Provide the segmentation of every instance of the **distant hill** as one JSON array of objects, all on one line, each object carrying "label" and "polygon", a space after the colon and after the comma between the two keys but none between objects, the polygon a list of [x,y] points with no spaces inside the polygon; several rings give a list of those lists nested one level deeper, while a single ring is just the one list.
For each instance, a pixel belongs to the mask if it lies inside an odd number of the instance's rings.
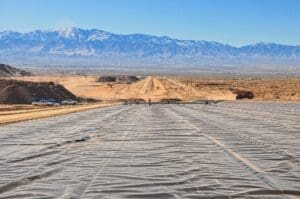
[{"label": "distant hill", "polygon": [[173,39],[165,36],[160,37],[142,34],[120,35],[94,29],[67,28],[62,30],[51,30],[45,31],[39,30],[31,32],[23,33],[8,31],[0,32],[0,58],[11,60],[18,58],[27,63],[30,60],[41,61],[46,64],[67,63],[71,60],[79,60],[83,63],[90,64],[141,65],[168,65],[217,66],[248,65],[252,66],[257,65],[261,66],[278,64],[279,65],[300,65],[300,46],[295,46],[270,43],[259,43],[240,47],[236,47],[217,42],[186,40]]},{"label": "distant hill", "polygon": [[32,76],[33,74],[29,72],[25,71],[12,67],[8,65],[2,64],[0,64],[0,77],[10,77],[27,76]]}]

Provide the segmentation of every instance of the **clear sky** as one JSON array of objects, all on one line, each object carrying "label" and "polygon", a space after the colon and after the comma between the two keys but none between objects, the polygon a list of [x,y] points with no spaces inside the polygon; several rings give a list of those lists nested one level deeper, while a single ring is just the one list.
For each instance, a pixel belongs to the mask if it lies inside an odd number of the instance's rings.
[{"label": "clear sky", "polygon": [[65,27],[74,26],[84,28],[96,28],[119,34],[142,33],[160,36],[169,36],[173,38],[186,39],[216,41],[222,42],[237,46],[259,42],[272,42],[296,45],[300,45],[300,0],[0,0],[0,31],[7,30],[12,30],[24,32],[40,29],[55,29]]}]

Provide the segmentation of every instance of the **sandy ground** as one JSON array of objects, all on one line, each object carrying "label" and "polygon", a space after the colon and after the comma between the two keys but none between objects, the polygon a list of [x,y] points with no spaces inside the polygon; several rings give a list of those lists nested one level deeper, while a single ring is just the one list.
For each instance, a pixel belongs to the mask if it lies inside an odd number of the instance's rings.
[{"label": "sandy ground", "polygon": [[89,110],[92,109],[105,107],[115,105],[118,103],[99,103],[97,104],[91,104],[79,105],[71,106],[49,107],[44,107],[29,105],[0,105],[0,125],[29,120],[42,118],[72,113],[76,112]]},{"label": "sandy ground", "polygon": [[[253,79],[245,78],[241,79],[219,78],[195,78],[154,77],[150,76],[135,83],[129,84],[117,84],[99,83],[96,81],[98,77],[94,76],[43,76],[21,77],[15,79],[22,80],[40,82],[48,82],[52,81],[63,85],[76,95],[85,98],[92,98],[107,101],[125,99],[140,99],[156,101],[163,99],[169,99],[174,98],[186,101],[190,101],[199,99],[212,100],[235,100],[236,94],[232,94],[231,88],[253,91],[256,100],[300,101],[300,79]],[[0,105],[0,124],[6,124],[8,123],[62,114],[84,110],[97,107],[103,105],[92,105],[76,107],[44,108],[40,109],[32,106],[4,105]]]},{"label": "sandy ground", "polygon": [[[213,90],[233,88],[236,88],[249,90],[254,93],[255,99],[253,100],[276,101],[300,101],[300,78],[289,78],[291,79],[283,78],[268,78],[264,79],[256,78],[240,78],[236,79],[200,79],[192,80],[192,84],[198,88],[202,89]],[[186,80],[182,80],[186,83],[190,83]]]},{"label": "sandy ground", "polygon": [[109,107],[60,116],[0,126],[0,198],[300,198],[300,171],[299,167],[300,149],[299,103],[257,102],[225,102],[212,105],[202,105],[198,104],[180,105],[126,105]]},{"label": "sandy ground", "polygon": [[194,100],[198,99],[221,100],[235,100],[236,95],[231,92],[229,88],[235,88],[249,90],[254,93],[255,100],[268,100],[291,101],[300,101],[300,78],[288,79],[254,79],[244,78],[240,79],[199,77],[200,78],[194,78],[148,77],[136,83],[130,84],[114,84],[100,83],[96,82],[97,77],[91,76],[36,76],[34,77],[29,77],[17,78],[19,79],[33,81],[52,81],[60,83],[75,94],[82,97],[87,97],[105,100],[128,99],[134,99],[141,98],[147,100],[150,98],[153,101],[157,101],[168,98],[178,98],[182,100]]}]

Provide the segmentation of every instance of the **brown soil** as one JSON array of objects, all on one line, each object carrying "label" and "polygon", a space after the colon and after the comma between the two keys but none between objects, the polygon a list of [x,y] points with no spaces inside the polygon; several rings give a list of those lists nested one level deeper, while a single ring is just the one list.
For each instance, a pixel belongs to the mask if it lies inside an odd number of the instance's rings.
[{"label": "brown soil", "polygon": [[116,82],[116,77],[114,76],[102,76],[98,78],[97,82],[103,83]]},{"label": "brown soil", "polygon": [[132,84],[120,83],[116,83],[110,84],[97,82],[98,77],[90,76],[36,76],[34,77],[20,77],[16,79],[35,81],[53,81],[56,83],[60,83],[77,96],[88,98],[93,98],[103,100],[119,100],[142,99],[146,101],[150,99],[154,102],[163,99],[179,99],[185,101],[201,99],[206,100],[235,100],[241,98],[252,98],[252,93],[254,98],[251,100],[270,100],[293,101],[300,101],[300,78],[288,79],[250,79],[246,78],[242,79],[230,79],[214,78],[214,79],[206,77],[189,79],[185,78],[155,77],[148,77]]},{"label": "brown soil", "polygon": [[121,75],[117,76],[100,76],[97,81],[97,82],[102,83],[113,83],[111,82],[120,83],[124,83],[128,84],[133,83],[139,81],[139,78],[135,77],[137,76],[124,75]]},{"label": "brown soil", "polygon": [[163,98],[165,99],[161,99],[160,102],[165,103],[174,103],[182,101],[181,100],[177,98]]},{"label": "brown soil", "polygon": [[45,82],[38,82],[40,83],[23,81],[9,80],[0,80],[0,103],[9,104],[32,104],[32,98],[41,99],[53,99],[59,101],[67,99],[76,99],[76,96],[61,85],[50,82],[49,83]]},{"label": "brown soil", "polygon": [[254,95],[251,91],[238,89],[231,88],[228,90],[231,90],[235,95],[236,93],[236,98],[237,100],[244,99],[253,99],[254,97]]},{"label": "brown soil", "polygon": [[[291,101],[300,101],[300,78],[282,79],[267,78],[265,79],[253,79],[249,78],[233,79],[222,79],[204,79],[192,80],[193,84],[200,90],[204,90],[229,89],[239,91],[244,91],[244,94],[248,95],[248,98],[252,98],[250,93],[246,93],[245,91],[250,91],[253,95],[254,100]],[[182,81],[187,82],[187,79]]]},{"label": "brown soil", "polygon": [[36,119],[54,116],[67,114],[72,113],[94,109],[101,108],[109,106],[117,105],[119,103],[97,103],[95,104],[87,104],[72,106],[47,107],[43,106],[23,105],[1,105],[0,103],[0,125],[23,121]]}]

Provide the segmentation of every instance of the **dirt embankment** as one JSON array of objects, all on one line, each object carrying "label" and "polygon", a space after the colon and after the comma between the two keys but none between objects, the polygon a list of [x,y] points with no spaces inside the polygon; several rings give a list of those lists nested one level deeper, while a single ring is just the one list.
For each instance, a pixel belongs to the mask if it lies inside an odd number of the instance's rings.
[{"label": "dirt embankment", "polygon": [[97,103],[93,104],[87,104],[72,106],[47,107],[42,106],[24,105],[0,105],[0,125],[3,125],[11,123],[42,118],[67,114],[72,113],[94,109],[116,105],[119,103]]},{"label": "dirt embankment", "polygon": [[53,99],[59,101],[70,99],[77,99],[77,97],[72,93],[61,85],[60,84],[56,84],[52,82],[30,82],[24,81],[8,80],[2,79],[0,82],[0,103],[5,104],[31,104],[33,99]]}]

